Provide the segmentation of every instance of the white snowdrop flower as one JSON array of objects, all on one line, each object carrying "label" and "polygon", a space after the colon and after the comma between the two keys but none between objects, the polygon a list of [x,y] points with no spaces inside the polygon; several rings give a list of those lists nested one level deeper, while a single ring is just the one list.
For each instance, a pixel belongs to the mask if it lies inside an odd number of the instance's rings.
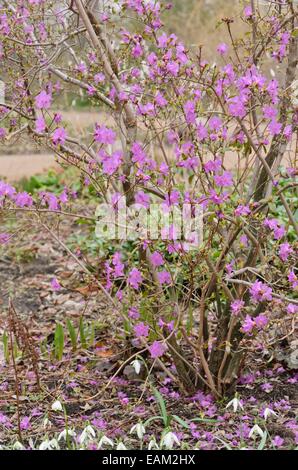
[{"label": "white snowdrop flower", "polygon": [[48,427],[51,427],[52,423],[52,422],[46,417],[43,422],[43,427],[44,429]]},{"label": "white snowdrop flower", "polygon": [[111,439],[104,435],[100,440],[98,445],[98,449],[102,449],[100,448],[104,445],[108,445],[112,447],[114,447],[114,443]]},{"label": "white snowdrop flower", "polygon": [[126,446],[121,442],[119,443],[118,444],[116,448],[116,450],[127,450]]},{"label": "white snowdrop flower", "polygon": [[169,450],[173,449],[174,445],[175,444],[180,445],[180,442],[178,438],[175,433],[174,433],[170,431],[164,435],[162,439],[162,445],[163,445]]},{"label": "white snowdrop flower", "polygon": [[13,449],[16,450],[25,450],[25,448],[21,442],[17,441],[16,441],[13,446]]},{"label": "white snowdrop flower", "polygon": [[79,442],[82,444],[86,441],[90,440],[93,438],[95,438],[96,434],[92,426],[90,425],[88,425],[82,432],[79,438]]},{"label": "white snowdrop flower", "polygon": [[138,438],[141,440],[142,440],[145,433],[146,432],[145,428],[141,422],[139,422],[131,428],[130,433],[131,434],[133,433],[137,434]]},{"label": "white snowdrop flower", "polygon": [[141,367],[141,362],[139,360],[135,359],[135,360],[131,362],[131,364],[135,371],[137,375],[140,373]]},{"label": "white snowdrop flower", "polygon": [[155,450],[160,450],[155,439],[156,438],[152,439],[151,439],[148,446],[148,450],[157,449]]},{"label": "white snowdrop flower", "polygon": [[59,449],[59,445],[56,439],[52,439],[52,440],[47,439],[41,443],[39,447],[39,450],[52,450],[56,449],[57,450]]},{"label": "white snowdrop flower", "polygon": [[264,435],[264,432],[260,427],[259,425],[255,424],[252,428],[249,434],[249,438],[256,436],[254,435],[259,435],[262,439]]},{"label": "white snowdrop flower", "polygon": [[61,402],[58,400],[57,400],[52,404],[51,409],[54,411],[63,411],[63,408]]},{"label": "white snowdrop flower", "polygon": [[264,417],[265,421],[272,415],[277,416],[277,413],[273,410],[272,409],[267,407],[266,409],[265,407],[264,413]]},{"label": "white snowdrop flower", "polygon": [[67,436],[75,437],[76,436],[76,432],[70,429],[68,430],[64,429],[59,435],[58,437],[58,441],[60,441],[62,439],[66,440],[67,438]]},{"label": "white snowdrop flower", "polygon": [[243,406],[240,401],[237,397],[235,397],[227,404],[226,409],[227,409],[232,406],[233,406],[233,411],[236,413],[239,407],[242,411],[244,409]]}]

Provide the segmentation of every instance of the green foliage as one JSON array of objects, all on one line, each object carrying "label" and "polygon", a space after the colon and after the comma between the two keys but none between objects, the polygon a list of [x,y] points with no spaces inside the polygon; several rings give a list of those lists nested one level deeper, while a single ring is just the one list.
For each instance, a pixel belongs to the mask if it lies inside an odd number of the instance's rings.
[{"label": "green foliage", "polygon": [[67,322],[67,327],[68,331],[72,346],[74,352],[77,348],[77,334],[75,330],[75,328],[72,323],[70,319],[67,319],[66,324]]},{"label": "green foliage", "polygon": [[60,361],[62,360],[64,348],[64,333],[62,324],[58,323],[56,326],[54,337],[54,350],[56,359]]},{"label": "green foliage", "polygon": [[6,331],[4,331],[2,335],[3,352],[6,363],[9,363],[10,354],[9,353],[9,346],[8,335]]}]

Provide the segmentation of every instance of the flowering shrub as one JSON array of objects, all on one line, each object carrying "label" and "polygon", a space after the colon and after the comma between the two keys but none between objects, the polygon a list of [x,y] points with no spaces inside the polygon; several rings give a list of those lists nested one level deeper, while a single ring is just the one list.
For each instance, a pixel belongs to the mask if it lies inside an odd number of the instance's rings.
[{"label": "flowering shrub", "polygon": [[[176,36],[163,31],[162,14],[171,6],[151,0],[122,0],[98,3],[96,11],[90,10],[85,1],[0,0],[0,55],[7,100],[0,108],[0,139],[3,144],[25,133],[39,146],[46,146],[53,151],[61,165],[78,167],[85,185],[94,187],[98,201],[111,204],[111,211],[118,212],[123,201],[127,207],[148,213],[152,205],[160,203],[169,225],[159,238],[152,238],[136,224],[136,238],[128,243],[120,237],[112,242],[113,249],[106,252],[103,279],[94,278],[98,286],[121,318],[136,347],[145,350],[187,393],[206,386],[216,397],[232,390],[243,366],[250,341],[261,332],[268,330],[276,311],[286,318],[297,314],[297,230],[297,168],[293,161],[284,168],[280,166],[297,132],[298,117],[295,96],[295,73],[297,62],[297,29],[295,8],[291,0],[280,1],[276,8],[270,3],[260,12],[253,1],[242,10],[241,19],[250,31],[242,40],[233,37],[233,20],[228,18],[221,20],[230,37],[229,44],[218,44],[214,65],[207,63],[199,52],[183,45]],[[36,196],[20,192],[2,180],[0,184],[0,207],[3,215],[20,211],[36,218],[41,228],[48,231],[90,277],[95,277],[91,268],[65,245],[55,230],[55,217],[83,217],[72,210],[75,193],[67,187],[60,194],[43,191]],[[72,135],[69,122],[55,110],[64,91],[79,94],[98,111],[98,122],[88,135]],[[198,241],[196,230],[179,239],[175,213],[185,204],[190,205],[192,217],[197,206],[203,209],[203,240]],[[6,244],[14,234],[0,233],[0,244]],[[52,289],[60,289],[59,280],[53,279]]]}]

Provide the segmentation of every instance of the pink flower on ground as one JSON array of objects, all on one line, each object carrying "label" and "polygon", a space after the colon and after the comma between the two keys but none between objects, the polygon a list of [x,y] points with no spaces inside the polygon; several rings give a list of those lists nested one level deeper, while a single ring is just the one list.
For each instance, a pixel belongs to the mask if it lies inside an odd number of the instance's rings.
[{"label": "pink flower on ground", "polygon": [[28,430],[30,427],[30,417],[26,417],[22,418],[22,419],[20,423],[20,426],[21,430]]},{"label": "pink flower on ground", "polygon": [[284,443],[284,439],[281,437],[277,435],[277,437],[276,435],[272,441],[272,444],[276,447],[282,447]]},{"label": "pink flower on ground", "polygon": [[149,348],[150,353],[151,357],[155,359],[161,357],[165,352],[167,348],[166,347],[164,343],[160,341],[154,341],[152,345]]},{"label": "pink flower on ground", "polygon": [[137,290],[139,289],[139,285],[142,283],[143,279],[141,272],[136,268],[133,268],[130,272],[128,276],[128,284],[132,287]]},{"label": "pink flower on ground", "polygon": [[0,233],[0,245],[3,245],[9,242],[10,236],[8,233]]},{"label": "pink flower on ground", "polygon": [[53,278],[51,281],[51,289],[52,287],[53,291],[57,291],[61,290],[62,287],[61,286],[59,282],[56,278]]}]

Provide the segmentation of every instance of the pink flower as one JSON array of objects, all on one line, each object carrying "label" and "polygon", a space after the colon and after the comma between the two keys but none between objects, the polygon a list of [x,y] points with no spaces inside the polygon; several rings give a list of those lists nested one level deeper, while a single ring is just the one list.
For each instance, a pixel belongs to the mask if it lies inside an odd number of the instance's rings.
[{"label": "pink flower", "polygon": [[282,128],[282,124],[278,122],[274,119],[272,119],[268,127],[269,131],[272,136],[280,134]]},{"label": "pink flower", "polygon": [[52,97],[52,96],[45,91],[43,90],[36,96],[35,101],[36,107],[39,109],[49,109],[51,105]]},{"label": "pink flower", "polygon": [[216,172],[220,170],[222,165],[222,162],[220,158],[216,158],[215,160],[210,160],[204,164],[204,168],[207,173],[214,172]]},{"label": "pink flower", "polygon": [[53,278],[51,281],[51,287],[53,291],[57,291],[61,290],[62,287],[61,286],[59,282],[56,278]]},{"label": "pink flower", "polygon": [[137,290],[139,289],[139,285],[142,283],[143,279],[141,272],[136,268],[133,268],[130,272],[128,276],[128,284],[132,287]]},{"label": "pink flower", "polygon": [[239,205],[235,210],[235,215],[238,216],[242,216],[240,215],[244,216],[248,215],[252,212],[251,211],[248,206]]},{"label": "pink flower", "polygon": [[255,320],[256,326],[260,329],[262,329],[266,327],[269,321],[267,317],[264,315],[261,314],[256,317],[255,316]]},{"label": "pink flower", "polygon": [[100,126],[96,125],[96,128],[94,133],[94,137],[95,141],[100,143],[103,144],[112,144],[115,142],[116,138],[116,134],[113,130],[108,128],[105,126]]},{"label": "pink flower", "polygon": [[169,272],[167,271],[162,271],[157,273],[158,279],[161,285],[166,284],[170,284],[171,282],[171,276]]},{"label": "pink flower", "polygon": [[264,106],[263,109],[263,113],[264,117],[268,119],[272,119],[276,117],[278,113],[277,109],[275,107],[271,106]]},{"label": "pink flower", "polygon": [[145,323],[141,322],[134,326],[134,331],[137,338],[143,337],[147,337],[149,334],[149,326],[144,324]]},{"label": "pink flower", "polygon": [[158,267],[163,265],[164,263],[164,259],[162,255],[157,251],[156,251],[150,255],[150,260],[154,267]]},{"label": "pink flower", "polygon": [[221,175],[215,175],[214,178],[215,184],[221,187],[229,187],[233,185],[233,180],[232,175],[230,172],[226,171]]},{"label": "pink flower", "polygon": [[263,302],[264,301],[268,301],[272,300],[272,289],[261,281],[255,281],[255,283],[251,286],[250,291],[250,293],[252,297],[255,302],[259,301]]},{"label": "pink flower", "polygon": [[64,144],[67,137],[67,135],[66,131],[62,126],[61,128],[57,128],[53,133],[52,136],[52,140],[55,146],[56,145],[62,145]]},{"label": "pink flower", "polygon": [[138,310],[134,307],[131,307],[128,312],[129,319],[130,318],[134,320],[136,320],[140,318],[140,314]]},{"label": "pink flower", "polygon": [[20,423],[20,426],[21,430],[28,430],[30,427],[30,417],[27,417],[27,416],[23,418],[22,419]]},{"label": "pink flower", "polygon": [[97,84],[101,83],[105,81],[105,75],[102,73],[97,73],[94,77],[94,82]]},{"label": "pink flower", "polygon": [[290,271],[289,276],[288,274],[288,279],[290,283],[291,283],[293,288],[294,288],[298,287],[298,279],[294,272],[295,271]]},{"label": "pink flower", "polygon": [[167,70],[172,76],[177,77],[179,72],[179,68],[180,68],[178,63],[174,61],[169,61],[166,67]]},{"label": "pink flower", "polygon": [[132,145],[131,150],[133,155],[132,160],[134,163],[138,163],[142,166],[146,161],[147,160],[147,156],[143,150],[142,145],[138,142],[134,142]]},{"label": "pink flower", "polygon": [[150,201],[150,197],[142,191],[140,191],[135,194],[135,202],[146,208],[149,208]]},{"label": "pink flower", "polygon": [[287,307],[287,313],[292,314],[294,314],[298,312],[298,306],[294,304],[290,303],[289,303]]},{"label": "pink flower", "polygon": [[234,300],[236,301],[232,302],[231,307],[232,314],[236,316],[237,315],[240,313],[245,304],[245,302],[241,300]]},{"label": "pink flower", "polygon": [[288,259],[289,255],[293,253],[293,250],[289,243],[282,243],[279,248],[279,255],[283,262],[284,260],[284,262]]},{"label": "pink flower", "polygon": [[33,204],[33,200],[31,196],[26,192],[21,192],[23,193],[18,193],[15,198],[15,204],[19,207],[31,207]]},{"label": "pink flower", "polygon": [[108,175],[112,175],[118,170],[121,165],[123,159],[123,155],[121,151],[117,151],[110,155],[106,155],[108,154],[101,155],[102,165],[102,169],[103,173]]},{"label": "pink flower", "polygon": [[36,119],[35,129],[37,133],[42,133],[44,132],[46,128],[46,124],[44,118],[42,117],[40,117]]},{"label": "pink flower", "polygon": [[267,393],[270,393],[273,389],[273,385],[269,382],[267,382],[261,385],[261,389]]},{"label": "pink flower", "polygon": [[253,13],[251,6],[246,6],[244,9],[244,15],[247,19],[248,18],[252,17]]},{"label": "pink flower", "polygon": [[228,49],[228,48],[227,44],[223,43],[220,43],[217,47],[217,52],[222,55],[225,55],[227,53]]},{"label": "pink flower", "polygon": [[183,107],[186,118],[187,123],[190,124],[194,124],[196,120],[195,103],[192,101],[187,101],[184,105],[184,107]]},{"label": "pink flower", "polygon": [[217,116],[213,116],[209,121],[209,129],[213,131],[219,131],[222,126],[222,120]]},{"label": "pink flower", "polygon": [[0,233],[0,245],[3,245],[8,243],[10,238],[10,235],[7,233]]},{"label": "pink flower", "polygon": [[153,359],[155,359],[161,357],[165,352],[167,348],[166,347],[164,343],[160,341],[154,341],[152,345],[149,348],[150,354]]},{"label": "pink flower", "polygon": [[255,325],[255,323],[252,319],[251,316],[247,315],[246,316],[244,322],[242,324],[242,331],[245,333],[250,334],[252,331]]},{"label": "pink flower", "polygon": [[155,103],[160,107],[165,107],[168,103],[168,102],[165,98],[162,93],[158,92],[155,98]]},{"label": "pink flower", "polygon": [[275,447],[282,447],[284,443],[284,439],[278,435],[273,438],[272,443]]},{"label": "pink flower", "polygon": [[175,190],[167,194],[165,198],[165,202],[166,203],[162,204],[168,207],[175,205],[176,205],[179,203],[180,195],[179,191]]}]

